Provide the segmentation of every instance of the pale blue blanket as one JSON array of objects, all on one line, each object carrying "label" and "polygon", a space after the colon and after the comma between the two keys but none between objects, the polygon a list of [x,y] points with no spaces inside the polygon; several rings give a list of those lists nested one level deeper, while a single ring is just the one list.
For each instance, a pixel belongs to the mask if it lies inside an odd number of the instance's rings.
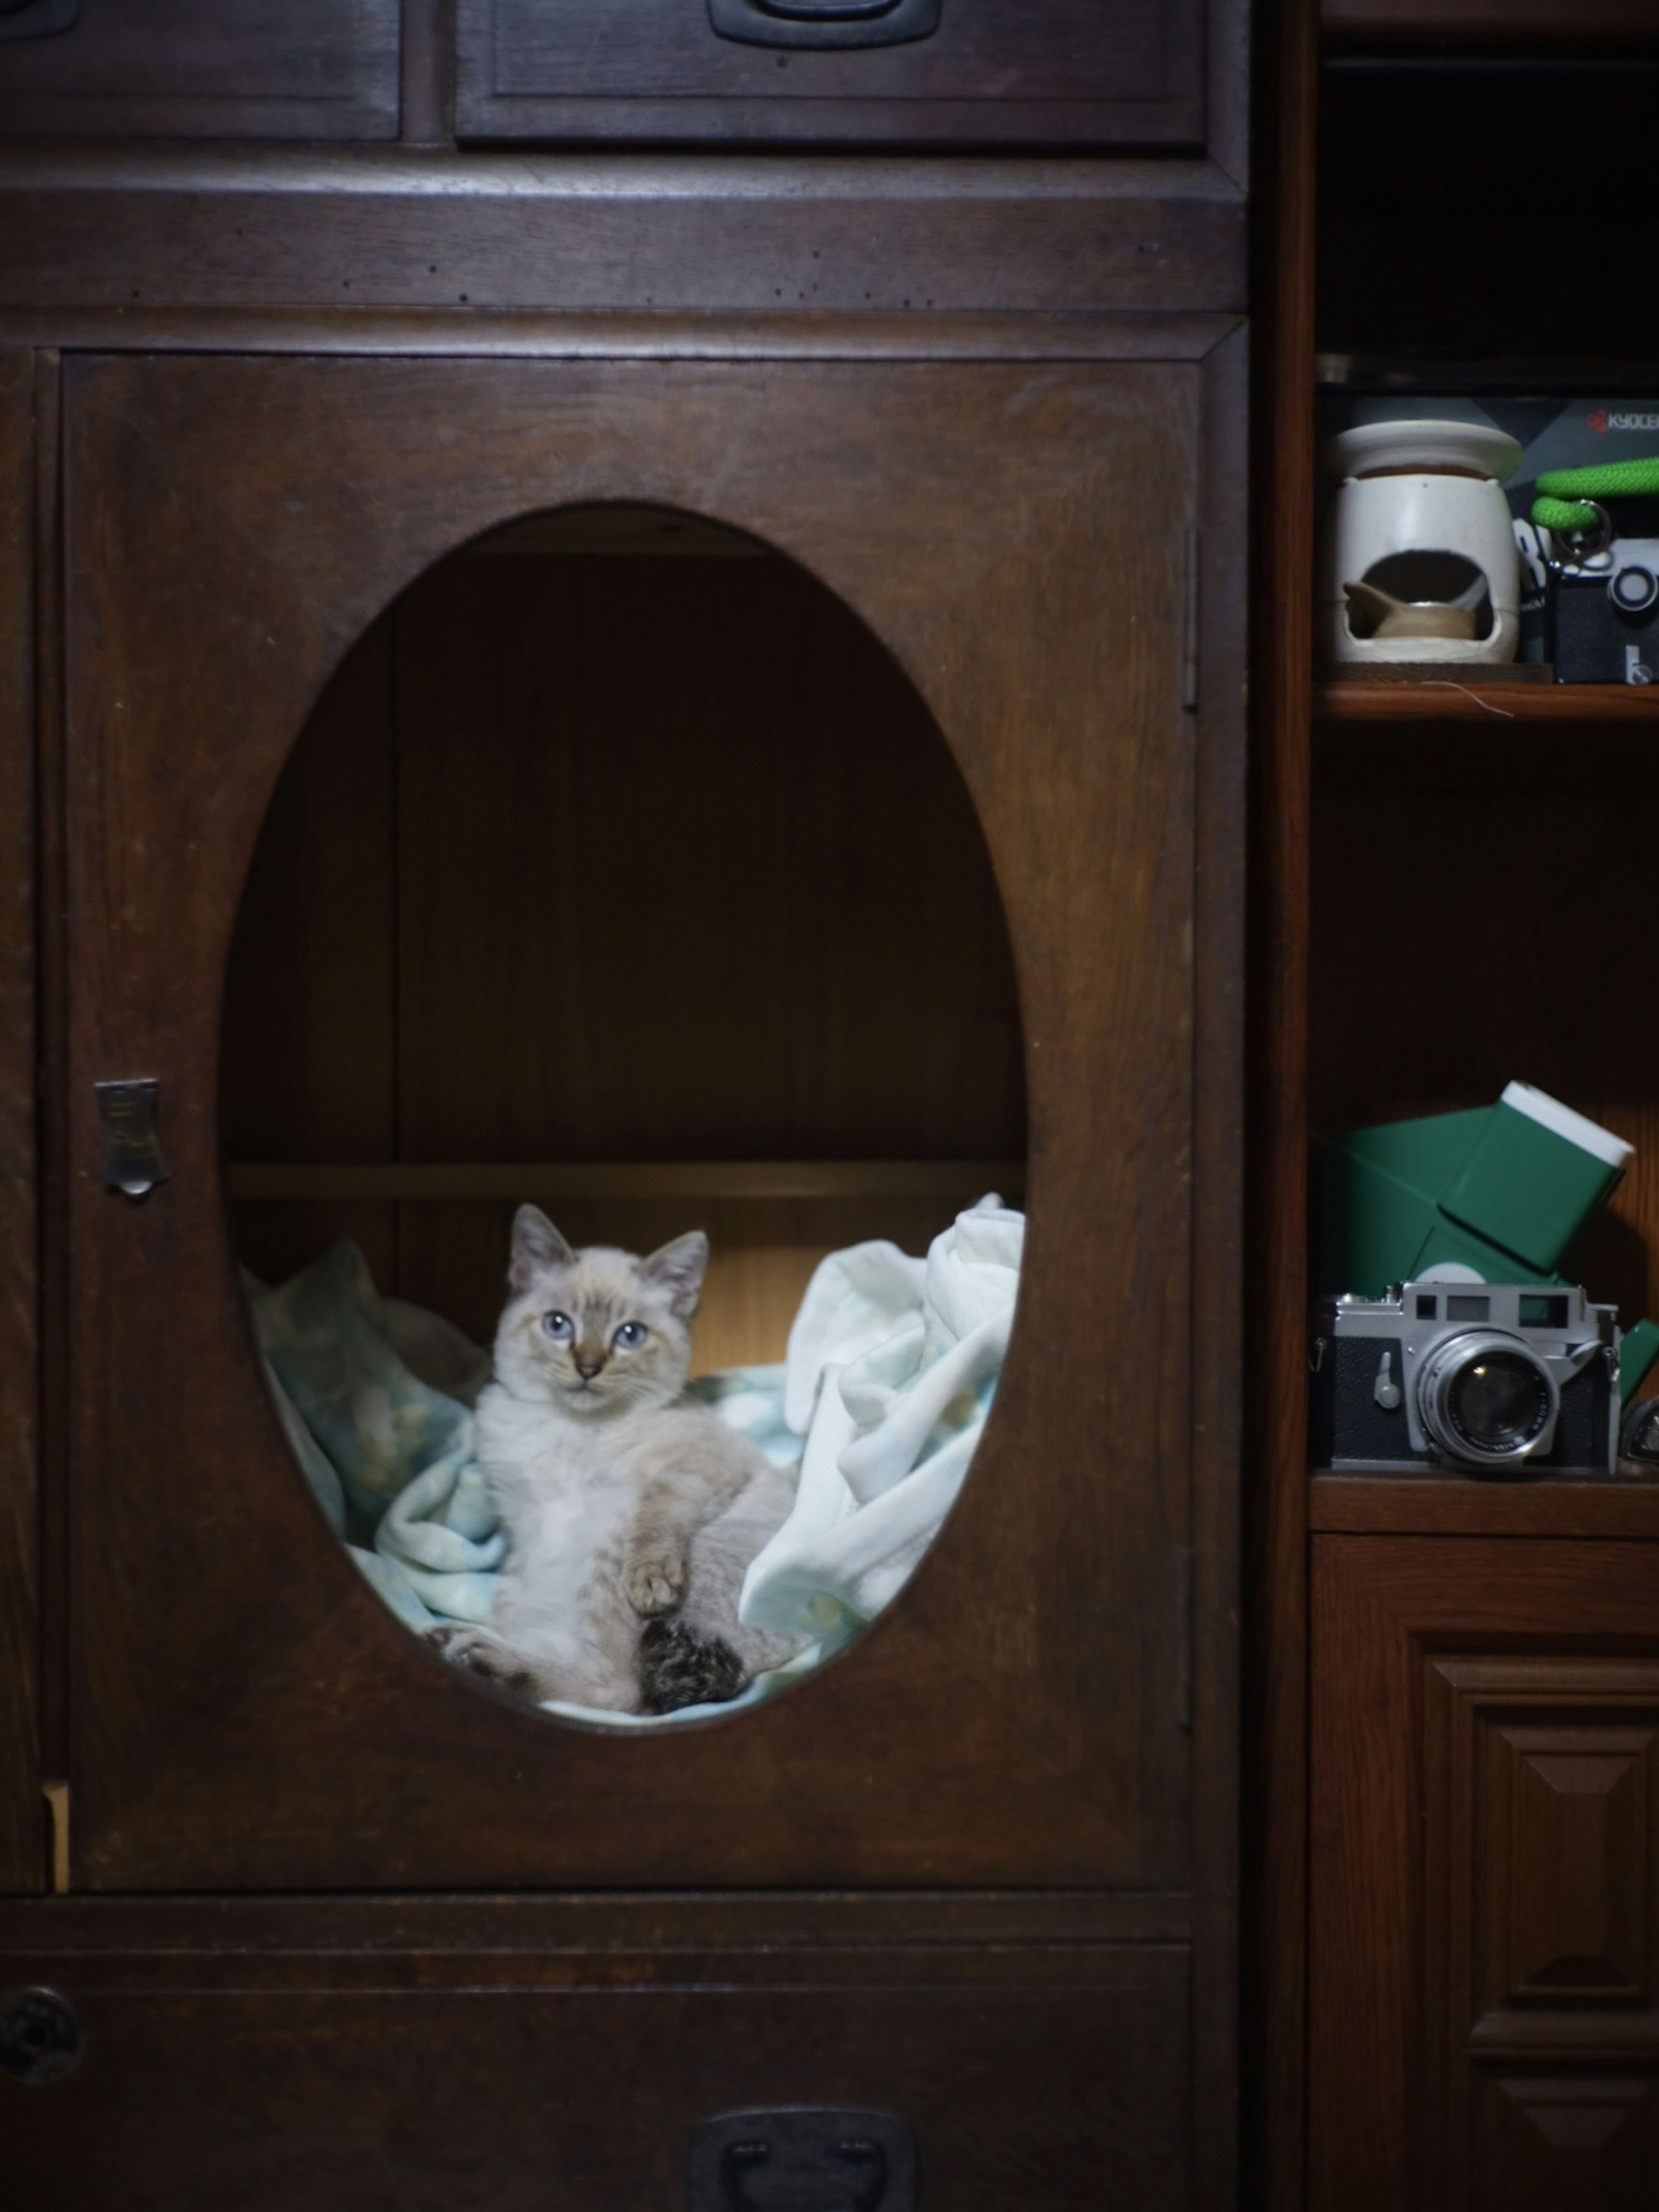
[{"label": "pale blue blanket", "polygon": [[[1011,1323],[1023,1249],[1024,1217],[992,1196],[962,1214],[933,1241],[925,1261],[878,1241],[828,1255],[815,1273],[795,1321],[785,1364],[726,1370],[689,1386],[798,1485],[792,1513],[750,1565],[739,1607],[744,1621],[809,1643],[799,1658],[756,1681],[734,1705],[753,1703],[842,1645],[897,1594],[955,1502],[994,1400]],[[489,1620],[506,1548],[475,1453],[472,1407],[489,1373],[488,1357],[438,1316],[378,1293],[361,1250],[344,1242],[277,1289],[248,1283],[252,1316],[275,1405],[292,1449],[328,1522],[380,1595],[410,1628]],[[551,1709],[617,1725],[627,1717]]]}]

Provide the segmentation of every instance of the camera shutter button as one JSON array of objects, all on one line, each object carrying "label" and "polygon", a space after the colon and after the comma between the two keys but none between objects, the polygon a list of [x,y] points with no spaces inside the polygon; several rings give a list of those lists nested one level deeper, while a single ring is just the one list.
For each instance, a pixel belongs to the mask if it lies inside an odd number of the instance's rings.
[{"label": "camera shutter button", "polygon": [[1653,606],[1659,599],[1659,580],[1650,570],[1639,565],[1631,564],[1618,570],[1608,581],[1608,595],[1615,607],[1626,613],[1641,613]]}]

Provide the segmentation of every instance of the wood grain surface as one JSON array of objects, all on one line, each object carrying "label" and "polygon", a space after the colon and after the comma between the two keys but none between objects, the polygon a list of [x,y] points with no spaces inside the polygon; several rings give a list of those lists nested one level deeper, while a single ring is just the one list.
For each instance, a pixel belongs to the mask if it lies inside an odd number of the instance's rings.
[{"label": "wood grain surface", "polygon": [[33,810],[35,727],[33,551],[35,530],[34,358],[27,352],[0,353],[0,782],[6,794],[0,808],[0,1892],[31,1892],[44,1882],[45,1848],[38,1736],[39,1633],[38,1357],[35,1061],[36,1036]]},{"label": "wood grain surface", "polygon": [[[783,165],[761,155],[505,154],[435,158],[422,150],[315,151],[300,163],[274,149],[33,149],[0,144],[0,297],[10,307],[84,316],[89,303],[139,315],[155,309],[302,310],[313,337],[325,345],[345,310],[443,310],[443,350],[468,351],[475,320],[504,311],[615,309],[654,320],[660,350],[665,309],[795,317],[804,343],[837,346],[840,325],[810,326],[799,310],[886,318],[890,346],[904,347],[903,321],[933,313],[1239,312],[1245,300],[1244,202],[1234,180],[1200,161],[1133,163],[1007,158],[859,162],[802,151]],[[680,334],[678,346],[732,350],[731,334],[716,326]],[[592,327],[589,343],[605,346],[610,331]]]},{"label": "wood grain surface", "polygon": [[[1224,1163],[1205,1118],[1233,1111],[1220,1076],[1201,1101],[1191,1091],[1194,731],[1180,702],[1184,524],[1194,511],[1200,377],[1178,365],[738,368],[174,362],[81,363],[72,379],[70,471],[76,929],[86,951],[75,1026],[77,1289],[106,1356],[76,1395],[80,1480],[81,1714],[76,1771],[77,1881],[92,1887],[781,1880],[1164,1883],[1190,1865],[1190,1757],[1181,1723],[1181,1556],[1188,1525],[1192,1154]],[[233,1291],[216,1170],[217,983],[256,830],[298,727],[352,641],[434,557],[512,512],[597,497],[648,497],[732,521],[803,561],[884,640],[948,738],[985,832],[1014,945],[1031,1095],[1030,1241],[1017,1335],[980,1466],[915,1588],[862,1646],[773,1711],[641,1746],[526,1718],[444,1673],[359,1588],[304,1498],[260,1399]],[[139,1209],[96,1187],[89,1081],[140,1063],[161,1079],[173,1181]],[[1226,1247],[1198,1279],[1199,1352],[1226,1392]],[[1210,1627],[1195,1707],[1225,1714],[1225,1641]],[[1225,702],[1233,613],[1217,588],[1215,685]],[[1204,953],[1223,1024],[1237,1004],[1223,946]],[[1236,827],[1221,805],[1205,824],[1224,876]],[[1133,485],[1155,488],[1162,531],[1128,520]],[[203,1496],[218,1491],[247,1540],[227,1543]],[[171,1358],[146,1318],[165,1283]],[[1217,769],[1238,741],[1222,706]],[[156,1576],[190,1601],[155,1606]],[[236,591],[214,588],[234,546]]]},{"label": "wood grain surface", "polygon": [[386,2203],[441,2188],[507,2212],[684,2203],[689,2141],[699,2123],[730,2111],[837,2104],[902,2114],[918,2132],[926,2199],[968,2212],[1093,2212],[1105,2166],[1128,2203],[1170,2203],[1185,2195],[1188,1963],[1172,1948],[897,1942],[734,1950],[502,1949],[498,1923],[482,1949],[195,1955],[196,1983],[180,1988],[176,1960],[124,1957],[108,1939],[94,1957],[39,1954],[27,1962],[74,2003],[87,2045],[82,2065],[61,2085],[9,2099],[5,2169],[19,2191],[40,2202],[202,2212],[232,2201],[252,2212],[285,2212],[297,2202]]},{"label": "wood grain surface", "polygon": [[[1502,732],[1508,725],[1564,725],[1563,732],[1610,725],[1629,726],[1659,736],[1659,700],[1646,685],[1482,684],[1478,670],[1469,669],[1466,680],[1455,676],[1413,684],[1369,684],[1358,680],[1327,680],[1315,692],[1314,710],[1321,724],[1482,724]],[[1341,744],[1340,736],[1322,730],[1321,743],[1329,749]]]},{"label": "wood grain surface", "polygon": [[463,139],[659,140],[725,143],[985,143],[1190,147],[1204,140],[1206,26],[1224,30],[1233,9],[1198,0],[1132,0],[1104,10],[1087,0],[947,0],[937,30],[926,40],[860,51],[778,52],[715,36],[706,9],[665,0],[641,0],[623,35],[598,33],[584,0],[458,0],[457,134]]},{"label": "wood grain surface", "polygon": [[398,0],[296,0],[277,10],[254,0],[82,0],[74,26],[54,36],[0,44],[0,131],[13,136],[204,137],[312,140],[394,138],[398,126]]}]

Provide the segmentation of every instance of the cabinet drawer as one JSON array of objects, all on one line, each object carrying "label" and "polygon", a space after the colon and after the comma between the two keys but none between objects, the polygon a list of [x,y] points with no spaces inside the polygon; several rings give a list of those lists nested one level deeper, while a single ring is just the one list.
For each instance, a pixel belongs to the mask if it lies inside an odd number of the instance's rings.
[{"label": "cabinet drawer", "polygon": [[[457,129],[463,139],[859,142],[1193,147],[1203,139],[1206,0],[943,0],[935,11],[915,0],[892,0],[883,14],[842,19],[803,27],[812,1],[733,0],[459,0]],[[809,32],[818,36],[890,35],[912,15],[924,35],[871,46],[749,43]]]},{"label": "cabinet drawer", "polygon": [[[11,2203],[124,2208],[124,2212],[287,2212],[293,2205],[487,2205],[495,2212],[685,2207],[690,2141],[705,2120],[803,2106],[892,2116],[914,2132],[921,2190],[859,2197],[901,2212],[912,2202],[961,2212],[1093,2212],[1107,2175],[1116,2203],[1175,2207],[1187,2202],[1187,1961],[1182,1950],[1116,1948],[626,1954],[385,1950],[359,1933],[362,1951],[329,1954],[306,1939],[297,1905],[281,1948],[184,1954],[106,1945],[99,1955],[8,1958],[4,1979],[48,1983],[72,2008],[84,2055],[64,2080],[26,2088],[0,2075],[0,2166]],[[839,2195],[783,2195],[776,2172],[729,2177],[732,2206],[844,2203]]]},{"label": "cabinet drawer", "polygon": [[26,0],[0,14],[0,135],[94,134],[288,139],[392,138],[398,122],[398,0],[295,0],[279,9],[254,0]]}]

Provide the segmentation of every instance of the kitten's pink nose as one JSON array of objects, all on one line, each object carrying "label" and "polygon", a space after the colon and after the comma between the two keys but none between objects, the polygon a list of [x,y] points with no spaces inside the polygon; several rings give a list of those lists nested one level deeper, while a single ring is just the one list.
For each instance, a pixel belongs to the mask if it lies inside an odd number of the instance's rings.
[{"label": "kitten's pink nose", "polygon": [[574,1363],[579,1375],[585,1382],[592,1379],[602,1369],[605,1363],[605,1355],[601,1353],[598,1354],[579,1352],[575,1355]]}]

